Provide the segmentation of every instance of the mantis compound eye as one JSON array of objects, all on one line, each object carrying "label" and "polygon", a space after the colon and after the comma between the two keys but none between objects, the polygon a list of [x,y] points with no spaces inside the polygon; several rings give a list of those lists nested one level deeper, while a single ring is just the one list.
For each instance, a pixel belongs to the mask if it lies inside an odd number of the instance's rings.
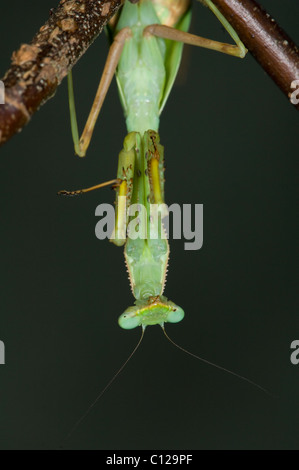
[{"label": "mantis compound eye", "polygon": [[178,306],[175,306],[172,311],[169,312],[166,321],[172,323],[176,323],[181,321],[184,317],[184,312],[182,308]]},{"label": "mantis compound eye", "polygon": [[162,296],[158,296],[154,297],[150,297],[144,300],[137,300],[134,306],[128,307],[119,318],[118,322],[120,327],[126,329],[131,329],[141,325],[145,327],[148,325],[160,325],[160,326],[166,322],[176,323],[180,321],[184,318],[184,313],[183,309],[172,302],[167,300],[167,298]]},{"label": "mantis compound eye", "polygon": [[131,313],[126,311],[119,317],[118,322],[119,326],[124,329],[132,329],[137,327],[141,325],[141,319],[133,313]]}]

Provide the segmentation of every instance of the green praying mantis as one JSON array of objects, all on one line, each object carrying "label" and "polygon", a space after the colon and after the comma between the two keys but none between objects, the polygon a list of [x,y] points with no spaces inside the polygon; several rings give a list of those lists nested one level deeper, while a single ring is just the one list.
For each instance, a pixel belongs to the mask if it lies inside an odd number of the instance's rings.
[{"label": "green praying mantis", "polygon": [[[129,217],[125,211],[125,207],[129,208],[139,201],[146,207],[150,204],[160,207],[161,218],[164,214],[163,209],[164,196],[163,149],[159,141],[158,131],[159,127],[159,117],[165,105],[175,79],[181,56],[183,41],[194,43],[196,39],[187,35],[187,31],[191,13],[188,2],[176,2],[186,8],[179,11],[180,15],[174,18],[169,14],[171,20],[163,31],[173,35],[174,39],[165,39],[152,34],[145,35],[145,30],[150,31],[152,24],[158,24],[158,2],[144,1],[134,5],[127,1],[120,13],[118,23],[111,24],[109,28],[109,35],[112,40],[112,44],[101,84],[99,88],[97,106],[93,108],[93,115],[86,127],[85,138],[80,140],[76,135],[74,100],[72,96],[71,76],[69,77],[70,91],[71,119],[77,153],[82,154],[86,152],[95,120],[115,71],[120,91],[120,95],[128,125],[128,135],[124,140],[123,148],[120,152],[118,170],[115,178],[111,184],[116,186],[116,220],[114,237],[111,241],[118,246],[125,246],[125,255],[130,264],[130,279],[133,283],[134,294],[141,297],[136,299],[136,305],[125,312],[120,319],[121,326],[132,327],[140,325],[141,334],[147,325],[156,324],[161,325],[172,320],[182,319],[183,310],[165,299],[163,291],[165,284],[165,277],[169,255],[168,242],[163,236],[163,231],[159,238],[155,240],[129,237],[126,229],[129,224]],[[99,293],[95,291],[97,296],[101,295],[101,303],[99,307],[102,315],[109,317],[117,311],[113,302],[113,298],[119,296],[117,282],[119,278],[118,271],[124,268],[112,261],[113,276],[115,283],[110,279],[112,295],[107,296],[107,302],[105,306],[105,293],[102,289]],[[136,85],[142,93],[145,87],[151,99],[149,104],[154,104],[152,115],[148,117],[142,109],[141,100],[137,103],[136,114],[129,105],[129,99],[136,96],[136,90],[130,88],[126,78],[130,79],[132,85]],[[198,305],[202,304],[195,287],[193,291],[182,287],[182,295],[186,296],[186,304],[191,291],[196,294],[192,299],[192,305],[185,309],[190,319],[195,318],[199,310]],[[95,342],[103,347],[101,340],[106,334],[112,344],[111,335],[103,329],[98,310],[96,310],[97,338]],[[136,49],[140,57],[153,60],[149,63],[145,63],[143,68],[144,74],[136,73],[134,77],[132,64],[136,63]],[[237,46],[225,46],[235,56],[242,56],[246,52],[237,39]],[[69,313],[58,309],[61,320],[67,323],[72,322],[73,317],[72,304]],[[224,45],[197,38],[202,45],[211,46],[216,50],[224,50]],[[147,21],[136,30],[136,17],[142,8]],[[132,20],[133,27],[129,26],[137,37],[130,37],[130,33],[127,29],[128,37],[121,38],[122,32]],[[76,266],[68,277],[65,273],[63,279],[67,282],[75,277],[75,269],[81,269],[81,266]],[[142,298],[142,288],[150,288],[157,289]],[[157,75],[160,80],[156,95],[154,95],[153,83],[157,83]],[[181,278],[191,277],[192,272],[179,273]],[[91,304],[84,300],[84,309],[91,311]],[[84,322],[90,332],[90,319],[85,316]],[[200,339],[199,327],[203,327],[203,332],[208,330],[201,324],[196,331],[196,337]],[[113,136],[116,141],[122,136],[115,130]],[[183,186],[188,185],[188,181],[179,182],[179,173],[177,182]],[[105,265],[95,267],[102,272],[105,272]],[[236,37],[227,23],[220,17],[234,37]],[[188,157],[192,166],[192,158],[197,158],[197,153]],[[67,224],[67,241],[69,241],[70,226]],[[132,256],[132,252],[142,255],[137,259]],[[173,371],[174,376],[179,369],[176,364]],[[150,329],[147,333],[155,334],[155,329]],[[111,251],[120,251],[110,245]],[[175,296],[169,294],[170,298],[176,302]],[[82,316],[80,311],[79,325],[82,323]],[[200,10],[204,9],[201,4],[196,6]],[[80,245],[78,252],[85,252]],[[184,301],[177,301],[184,308]],[[155,261],[156,271],[151,268]],[[158,74],[154,77],[153,72],[157,69]],[[44,322],[45,311],[40,320]],[[85,397],[86,402],[90,402],[90,397]],[[128,72],[132,72],[132,76],[128,78]],[[49,315],[49,323],[54,321]],[[159,363],[157,370],[163,369]],[[176,128],[173,124],[173,132],[176,133]],[[54,309],[55,305],[50,302],[50,306]],[[173,25],[177,26],[174,30],[170,29]],[[149,390],[143,390],[141,397],[145,393]],[[152,13],[151,17],[147,17],[148,12]],[[206,284],[206,278],[203,283],[205,290]],[[97,360],[97,366],[100,356],[96,355]],[[98,281],[95,269],[94,277]],[[203,92],[198,89],[198,96]],[[170,157],[168,166],[172,165]],[[151,196],[149,202],[147,199],[147,195]],[[66,284],[62,282],[62,290]],[[216,306],[212,303],[211,310]],[[154,54],[149,53],[154,48]],[[211,61],[214,55],[211,51]],[[198,160],[201,154],[198,150]],[[144,47],[140,49],[142,41]],[[75,251],[71,245],[71,252]],[[84,272],[82,276],[88,278]],[[198,378],[202,383],[202,376]],[[55,270],[55,283],[57,278]],[[177,300],[181,294],[178,292]],[[109,372],[111,364],[109,359]],[[156,387],[154,380],[150,379]],[[124,40],[119,42],[119,37]],[[236,61],[236,66],[241,65]],[[101,373],[105,378],[102,368]],[[165,392],[170,395],[170,390]],[[196,49],[193,53],[199,53]],[[99,153],[103,150],[99,147]],[[146,152],[150,159],[146,158]],[[122,305],[118,310],[122,311]],[[210,321],[214,322],[214,316]],[[111,177],[108,173],[107,179]],[[151,221],[147,220],[149,226]],[[62,238],[60,232],[58,237]],[[98,256],[95,257],[98,263]],[[132,114],[128,113],[132,109]],[[115,154],[110,157],[115,158]],[[84,381],[84,377],[79,379]],[[41,288],[43,296],[44,292]]]},{"label": "green praying mantis", "polygon": [[[110,239],[117,246],[124,246],[124,254],[132,291],[135,298],[135,304],[125,310],[118,320],[119,326],[125,329],[132,329],[141,325],[142,331],[141,337],[133,351],[122,366],[71,430],[70,434],[74,431],[126,365],[141,343],[146,326],[160,324],[167,339],[182,351],[204,362],[229,373],[247,382],[268,393],[264,388],[249,379],[191,353],[174,342],[165,331],[164,324],[180,322],[184,317],[184,310],[163,295],[168,265],[169,247],[162,221],[167,214],[167,207],[164,201],[164,150],[158,133],[160,116],[175,80],[179,68],[184,43],[219,51],[240,58],[245,57],[247,50],[236,33],[223,16],[210,0],[202,2],[211,9],[234,40],[236,45],[227,44],[188,34],[191,17],[190,0],[143,0],[135,4],[126,1],[119,15],[108,28],[108,34],[112,43],[93,105],[81,137],[79,138],[75,109],[72,74],[68,75],[69,100],[72,132],[76,155],[84,157],[88,148],[100,110],[111,82],[115,73],[128,133],[119,156],[117,178],[86,189],[74,191],[59,191],[63,195],[76,195],[113,184],[116,190],[116,205],[114,229]],[[145,207],[145,218],[138,218],[133,231],[130,228],[130,223],[136,211],[140,213],[139,205]],[[153,218],[152,207],[157,209]]]},{"label": "green praying mantis", "polygon": [[[202,1],[217,17],[236,44],[232,45],[203,38],[188,33],[191,17],[190,0],[142,0],[134,4],[127,0],[120,13],[108,27],[108,33],[111,40],[111,46],[98,90],[81,138],[79,138],[75,109],[72,76],[68,77],[71,125],[76,154],[81,157],[85,156],[94,130],[95,124],[114,74],[116,77],[120,98],[125,115],[128,134],[124,139],[123,148],[119,155],[117,179],[84,190],[59,192],[65,195],[74,195],[107,185],[114,184],[116,191],[116,210],[115,227],[110,240],[118,246],[125,245],[124,254],[132,290],[135,299],[135,305],[127,309],[119,318],[119,325],[125,329],[158,324],[164,328],[164,322],[177,323],[185,317],[183,309],[167,299],[163,294],[165,285],[169,254],[169,247],[161,221],[167,214],[167,208],[164,202],[164,150],[158,133],[160,116],[174,83],[180,63],[184,43],[206,48],[241,58],[245,57],[247,50],[236,33],[220,12],[210,0]],[[144,206],[146,215],[144,221],[139,220],[135,228],[134,235],[129,229],[129,223],[132,219],[133,213],[140,205]],[[156,208],[156,218],[151,215],[151,206]],[[155,228],[157,236],[152,237]]]}]

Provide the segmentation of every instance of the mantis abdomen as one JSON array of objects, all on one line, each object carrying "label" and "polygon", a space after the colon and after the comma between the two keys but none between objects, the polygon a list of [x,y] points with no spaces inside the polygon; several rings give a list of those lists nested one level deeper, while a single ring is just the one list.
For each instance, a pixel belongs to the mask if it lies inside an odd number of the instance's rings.
[{"label": "mantis abdomen", "polygon": [[[169,44],[163,39],[155,36],[146,31],[146,27],[155,24],[161,24],[169,17],[170,11],[166,2],[163,10],[160,9],[163,2],[154,2],[146,0],[136,5],[126,2],[115,30],[115,34],[125,28],[130,28],[131,36],[127,38],[119,61],[116,74],[119,91],[126,118],[127,132],[135,131],[141,134],[150,129],[158,131],[159,123],[159,116],[165,100],[165,91],[169,85],[169,80],[173,84],[181,58],[183,43],[173,43]],[[178,2],[174,0],[173,4],[179,3],[185,17],[190,2],[185,0]],[[188,28],[190,21],[190,13],[183,25],[184,30]],[[169,57],[173,52],[175,47],[175,59],[169,65]],[[176,16],[172,21],[177,20]]]}]

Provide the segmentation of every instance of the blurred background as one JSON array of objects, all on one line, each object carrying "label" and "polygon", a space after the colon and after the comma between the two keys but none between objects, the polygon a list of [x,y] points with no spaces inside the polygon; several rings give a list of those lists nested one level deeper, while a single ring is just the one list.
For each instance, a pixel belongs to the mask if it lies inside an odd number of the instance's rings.
[{"label": "blurred background", "polygon": [[[184,251],[184,240],[170,240],[171,256],[165,295],[185,309],[185,320],[179,324],[166,326],[168,334],[178,343],[192,352],[257,382],[279,398],[271,397],[245,382],[193,359],[175,348],[166,340],[159,327],[147,328],[142,345],[125,369],[74,433],[65,441],[66,435],[129,355],[140,337],[140,330],[125,331],[118,328],[117,317],[134,301],[127,278],[122,249],[95,237],[95,210],[98,204],[114,202],[114,191],[106,189],[76,198],[58,198],[57,190],[87,187],[115,177],[118,157],[126,131],[115,82],[111,87],[103,107],[87,157],[83,160],[74,155],[70,130],[66,80],[54,96],[34,117],[29,125],[1,149],[0,167],[1,215],[1,299],[0,338],[6,345],[6,365],[0,367],[0,449],[292,449],[299,448],[298,413],[299,367],[290,363],[290,343],[299,337],[296,279],[297,240],[295,210],[296,183],[295,172],[298,155],[298,113],[249,54],[243,61],[206,50],[186,47],[178,79],[161,117],[160,134],[166,157],[166,203],[204,204],[204,243],[200,251]],[[9,66],[11,54],[21,43],[29,42],[58,0],[31,1],[11,0],[1,5],[0,36],[0,77]],[[108,48],[104,33],[93,45],[74,69],[77,111],[81,130],[85,123],[102,71]],[[261,0],[263,4],[295,41],[299,42],[299,3],[294,0]],[[227,42],[227,35],[209,10],[194,2],[192,32]]]}]

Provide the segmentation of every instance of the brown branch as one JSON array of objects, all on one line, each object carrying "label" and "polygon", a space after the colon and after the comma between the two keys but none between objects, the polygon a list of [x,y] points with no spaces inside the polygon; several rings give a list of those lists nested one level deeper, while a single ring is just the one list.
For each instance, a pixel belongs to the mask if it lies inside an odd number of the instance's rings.
[{"label": "brown branch", "polygon": [[[237,32],[243,42],[255,58],[288,98],[289,100],[294,90],[291,86],[292,82],[299,79],[299,49],[292,40],[280,27],[270,15],[254,0],[213,0],[213,2],[219,9]],[[299,110],[299,103],[295,107]]]},{"label": "brown branch", "polygon": [[[30,44],[23,44],[19,50],[13,54],[11,67],[6,74],[4,78],[6,104],[0,106],[0,146],[28,123],[35,111],[55,93],[56,88],[102,30],[105,25],[125,0],[61,0],[59,6],[54,11],[47,22],[39,31]],[[299,56],[298,49],[294,43],[269,15],[253,0],[213,0],[238,33],[246,46],[271,77],[289,98],[294,90],[290,88],[292,82],[299,79]]]},{"label": "brown branch", "polygon": [[56,88],[102,30],[105,25],[125,0],[61,0],[59,5],[52,13],[48,21],[40,29],[30,44],[23,44],[18,51],[13,53],[11,67],[3,79],[5,87],[5,104],[0,106],[0,146],[28,123],[33,113],[55,93]]}]

